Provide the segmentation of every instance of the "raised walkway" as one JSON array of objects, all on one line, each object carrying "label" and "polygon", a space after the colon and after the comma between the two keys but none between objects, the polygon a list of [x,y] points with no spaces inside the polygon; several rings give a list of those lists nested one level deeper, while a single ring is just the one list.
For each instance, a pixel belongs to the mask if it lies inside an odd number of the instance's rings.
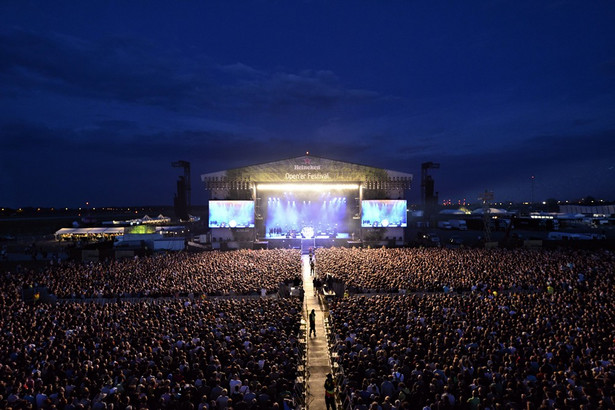
[{"label": "raised walkway", "polygon": [[[304,296],[304,305],[305,319],[308,323],[307,332],[308,332],[306,366],[306,380],[307,384],[306,395],[306,408],[314,410],[326,409],[324,397],[325,393],[324,384],[327,375],[331,370],[326,332],[324,324],[324,320],[326,312],[320,302],[314,290],[313,283],[313,277],[310,273],[309,255],[302,255],[302,265]],[[316,337],[309,337],[309,323],[308,316],[313,308],[316,314]]]}]

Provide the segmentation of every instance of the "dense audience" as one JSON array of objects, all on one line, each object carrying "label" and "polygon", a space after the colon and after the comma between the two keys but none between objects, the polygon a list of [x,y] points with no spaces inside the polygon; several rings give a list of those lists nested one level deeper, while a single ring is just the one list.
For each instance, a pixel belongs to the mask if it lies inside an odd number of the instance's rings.
[{"label": "dense audience", "polygon": [[452,290],[467,291],[479,286],[484,288],[504,290],[532,290],[543,289],[550,282],[571,286],[578,282],[579,275],[590,275],[595,272],[609,268],[599,253],[572,250],[560,251],[552,251],[525,249],[506,250],[502,249],[457,249],[423,248],[401,249],[323,248],[316,251],[316,270],[320,276],[329,276],[343,282],[351,293],[388,292],[408,291],[413,292]]},{"label": "dense audience", "polygon": [[[294,389],[298,368],[305,358],[299,342],[302,301],[298,298],[254,297],[212,298],[208,295],[251,295],[277,291],[280,281],[299,281],[301,264],[299,251],[294,250],[211,252],[199,254],[178,253],[128,260],[81,264],[71,262],[51,265],[40,271],[22,268],[17,272],[3,272],[0,289],[0,408],[117,409],[171,408],[176,409],[253,409],[288,408],[303,397]],[[22,290],[36,284],[49,287],[52,293],[60,296],[60,303],[49,304],[35,298],[32,304],[23,303]],[[103,297],[97,301],[105,303],[83,302]]]},{"label": "dense audience", "polygon": [[301,314],[301,303],[299,299],[254,298],[207,300],[192,303],[185,299],[152,300],[147,298],[139,302],[97,303],[68,303],[24,305],[19,299],[3,296],[1,301],[0,334],[0,408],[117,409],[159,408],[194,409],[266,409],[292,402],[296,371],[302,357],[297,338]]},{"label": "dense audience", "polygon": [[[316,250],[316,275],[345,283],[351,295],[333,301],[330,307],[331,338],[340,391],[347,408],[380,410],[426,408],[514,409],[615,408],[615,256],[608,251],[572,251],[455,249],[328,249]],[[62,263],[37,271],[4,272],[0,289],[0,408],[117,409],[173,408],[220,409],[259,409],[291,407],[297,370],[304,356],[298,339],[302,308],[300,298],[214,298],[210,295],[236,296],[278,291],[280,282],[299,281],[301,265],[299,250],[268,250],[172,254],[93,264]],[[46,286],[64,302],[24,304],[19,290],[34,283]],[[77,302],[102,297],[110,303]],[[368,296],[354,294],[379,292]]]},{"label": "dense audience", "polygon": [[[341,370],[339,377],[343,398],[351,409],[469,408],[474,409],[556,409],[573,408],[600,409],[615,408],[615,257],[609,251],[563,253],[559,252],[503,251],[459,252],[429,252],[440,269],[447,267],[441,257],[449,258],[449,273],[429,268],[429,279],[421,283],[437,283],[454,271],[467,268],[455,266],[462,260],[471,268],[486,274],[449,282],[451,286],[472,287],[472,282],[489,284],[464,293],[446,292],[399,295],[352,296],[333,302],[330,313],[335,356]],[[345,278],[375,283],[385,283],[381,272],[356,273],[346,264]],[[350,251],[354,255],[391,258],[391,254],[412,254],[426,256],[420,252]],[[531,291],[517,289],[521,279],[515,276],[523,272],[522,278],[530,282]],[[337,250],[326,250],[316,259],[321,263],[326,255],[343,255]],[[519,269],[513,269],[512,260],[518,260]],[[341,257],[345,264],[353,259]]]},{"label": "dense audience", "polygon": [[49,287],[51,292],[60,298],[131,297],[154,296],[167,296],[195,294],[218,295],[246,295],[260,293],[263,288],[267,293],[277,292],[280,283],[300,280],[301,268],[300,250],[241,250],[230,252],[217,251],[193,254],[184,253],[164,254],[149,257],[83,264],[71,263],[50,266],[42,272],[29,272],[28,276],[29,284],[37,284]]}]

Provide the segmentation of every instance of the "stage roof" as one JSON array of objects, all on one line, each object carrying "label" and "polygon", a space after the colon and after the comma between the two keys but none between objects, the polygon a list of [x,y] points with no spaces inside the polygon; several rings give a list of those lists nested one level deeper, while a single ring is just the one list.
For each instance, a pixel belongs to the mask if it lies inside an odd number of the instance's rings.
[{"label": "stage roof", "polygon": [[288,159],[205,174],[201,174],[201,179],[206,185],[206,189],[216,189],[216,183],[235,182],[241,184],[276,183],[290,182],[295,183],[312,183],[325,182],[329,183],[356,182],[360,183],[367,182],[396,182],[405,189],[409,189],[413,176],[412,174],[323,158],[310,155],[306,155]]}]

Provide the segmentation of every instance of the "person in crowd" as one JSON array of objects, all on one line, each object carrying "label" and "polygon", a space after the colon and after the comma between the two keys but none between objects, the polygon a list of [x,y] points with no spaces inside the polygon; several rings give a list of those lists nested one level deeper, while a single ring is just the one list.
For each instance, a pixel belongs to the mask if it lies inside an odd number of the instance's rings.
[{"label": "person in crowd", "polygon": [[311,337],[313,333],[314,337],[316,337],[316,316],[315,309],[312,309],[309,315],[309,336]]},{"label": "person in crowd", "polygon": [[324,384],[325,394],[325,399],[326,409],[336,410],[335,391],[335,383],[331,373],[328,373]]}]

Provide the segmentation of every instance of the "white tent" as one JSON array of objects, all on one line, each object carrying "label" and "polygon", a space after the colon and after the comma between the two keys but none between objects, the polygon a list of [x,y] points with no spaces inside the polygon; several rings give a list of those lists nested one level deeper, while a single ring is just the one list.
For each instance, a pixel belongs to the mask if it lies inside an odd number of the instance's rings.
[{"label": "white tent", "polygon": [[[503,209],[493,208],[489,208],[489,213],[493,215],[507,215],[508,213],[507,211]],[[479,215],[483,215],[484,211],[483,208],[479,208],[472,211],[472,214]]]},{"label": "white tent", "polygon": [[76,230],[76,228],[62,228],[54,233],[56,234],[54,235],[58,235],[69,234]]},{"label": "white tent", "polygon": [[119,227],[95,227],[93,228],[61,228],[60,230],[56,231],[54,235],[57,240],[74,236],[85,236],[108,235],[118,235],[123,234],[125,228]]}]

